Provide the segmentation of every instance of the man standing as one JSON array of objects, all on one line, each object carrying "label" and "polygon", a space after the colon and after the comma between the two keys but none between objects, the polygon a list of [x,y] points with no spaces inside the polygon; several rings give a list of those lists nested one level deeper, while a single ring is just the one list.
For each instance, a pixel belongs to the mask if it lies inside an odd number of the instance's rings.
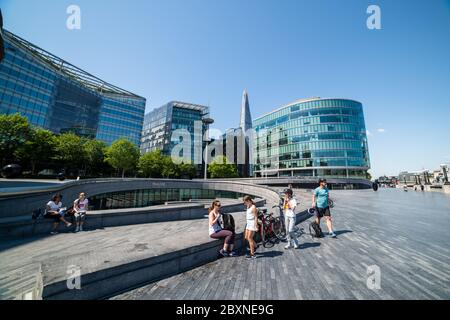
[{"label": "man standing", "polygon": [[316,218],[316,222],[320,227],[320,219],[324,216],[330,236],[336,239],[336,235],[333,230],[330,210],[329,203],[329,191],[327,187],[327,183],[326,179],[319,179],[319,187],[316,188],[313,193],[312,203],[312,207],[317,209],[315,210]]}]

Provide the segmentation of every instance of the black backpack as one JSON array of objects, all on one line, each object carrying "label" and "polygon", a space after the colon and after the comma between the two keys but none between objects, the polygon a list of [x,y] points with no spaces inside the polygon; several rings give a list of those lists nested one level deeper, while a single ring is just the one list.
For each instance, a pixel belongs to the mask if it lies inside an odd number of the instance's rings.
[{"label": "black backpack", "polygon": [[235,232],[235,224],[234,217],[230,214],[222,214],[223,225],[223,229],[225,230],[229,230],[230,231]]},{"label": "black backpack", "polygon": [[322,230],[320,227],[321,226],[314,221],[310,223],[309,227],[309,231],[312,237],[320,238],[324,237]]}]

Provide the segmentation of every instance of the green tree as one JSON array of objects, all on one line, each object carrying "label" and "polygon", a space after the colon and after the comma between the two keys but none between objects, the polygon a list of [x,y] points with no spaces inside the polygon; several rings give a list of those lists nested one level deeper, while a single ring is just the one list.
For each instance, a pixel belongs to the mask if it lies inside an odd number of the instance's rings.
[{"label": "green tree", "polygon": [[236,165],[229,162],[225,156],[218,156],[209,164],[208,165],[208,172],[211,178],[233,178],[238,177],[238,173]]},{"label": "green tree", "polygon": [[106,156],[105,161],[111,165],[114,168],[122,171],[122,179],[125,175],[125,171],[135,169],[137,163],[139,158],[139,149],[131,142],[125,138],[121,138],[113,142],[111,146],[106,149]]},{"label": "green tree", "polygon": [[103,171],[105,166],[105,154],[107,146],[103,141],[93,140],[88,140],[84,143],[83,147],[85,156],[85,165],[86,173],[93,175],[98,175],[98,173]]},{"label": "green tree", "polygon": [[15,156],[23,163],[28,163],[31,168],[32,174],[36,174],[38,170],[44,169],[46,165],[50,162],[55,152],[55,145],[56,139],[55,135],[51,132],[47,130],[40,128],[31,128],[28,140],[24,144],[19,146],[15,152]]},{"label": "green tree", "polygon": [[18,113],[11,115],[0,115],[0,156],[2,167],[6,161],[10,161],[14,160],[14,154],[20,146],[24,145],[29,138],[31,129],[27,118],[20,115]]},{"label": "green tree", "polygon": [[65,133],[57,136],[55,146],[55,158],[58,162],[65,170],[74,171],[78,171],[84,167],[85,158],[85,154],[83,146],[83,142],[82,138],[72,133]]},{"label": "green tree", "polygon": [[191,179],[195,177],[197,175],[197,171],[195,166],[193,164],[187,163],[179,163],[181,164],[177,164],[176,167],[177,172],[176,176],[180,178],[187,178]]},{"label": "green tree", "polygon": [[162,176],[165,178],[176,178],[178,173],[178,166],[172,161],[171,157],[167,156],[164,156],[163,161]]},{"label": "green tree", "polygon": [[163,169],[165,165],[165,157],[160,150],[159,149],[146,153],[139,158],[138,168],[140,172],[144,177],[157,178],[162,177]]}]

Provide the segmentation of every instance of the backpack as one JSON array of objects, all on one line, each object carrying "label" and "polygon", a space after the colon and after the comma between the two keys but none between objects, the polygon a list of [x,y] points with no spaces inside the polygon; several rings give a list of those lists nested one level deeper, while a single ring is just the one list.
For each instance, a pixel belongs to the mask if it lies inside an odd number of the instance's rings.
[{"label": "backpack", "polygon": [[234,217],[230,214],[222,214],[223,228],[223,230],[228,230],[234,232],[235,232],[235,224]]},{"label": "backpack", "polygon": [[324,237],[322,230],[320,227],[321,226],[314,221],[310,223],[309,227],[309,231],[312,237],[320,238]]},{"label": "backpack", "polygon": [[37,209],[32,212],[32,219],[35,220],[39,219],[43,217],[45,213],[45,210],[41,208]]}]

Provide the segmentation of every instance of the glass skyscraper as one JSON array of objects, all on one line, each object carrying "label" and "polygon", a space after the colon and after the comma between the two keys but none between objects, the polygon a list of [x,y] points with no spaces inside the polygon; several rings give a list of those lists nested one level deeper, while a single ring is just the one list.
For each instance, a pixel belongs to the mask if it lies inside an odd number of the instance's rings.
[{"label": "glass skyscraper", "polygon": [[[190,147],[191,161],[195,164],[201,164],[202,160],[202,152],[204,144],[204,135],[207,129],[207,124],[203,123],[204,119],[208,118],[209,114],[209,107],[200,105],[176,101],[172,101],[146,114],[144,120],[141,143],[141,153],[143,154],[158,149],[165,154],[170,156],[174,147],[180,143],[180,137],[173,135],[173,132],[180,129],[189,134],[191,141]],[[187,158],[187,155],[180,154],[176,155],[181,158]]]},{"label": "glass skyscraper", "polygon": [[0,113],[5,114],[19,113],[28,118],[31,124],[45,128],[57,134],[68,132],[72,132],[84,137],[95,138],[110,144],[115,140],[122,137],[126,138],[139,146],[145,110],[146,99],[105,82],[15,35],[8,31],[4,30],[5,58],[0,64]]},{"label": "glass skyscraper", "polygon": [[256,139],[253,145],[255,166],[254,171],[255,176],[279,176],[355,178],[366,178],[367,172],[370,166],[367,138],[362,103],[353,100],[343,99],[329,99],[313,98],[298,101],[284,106],[258,118],[253,121]]}]

